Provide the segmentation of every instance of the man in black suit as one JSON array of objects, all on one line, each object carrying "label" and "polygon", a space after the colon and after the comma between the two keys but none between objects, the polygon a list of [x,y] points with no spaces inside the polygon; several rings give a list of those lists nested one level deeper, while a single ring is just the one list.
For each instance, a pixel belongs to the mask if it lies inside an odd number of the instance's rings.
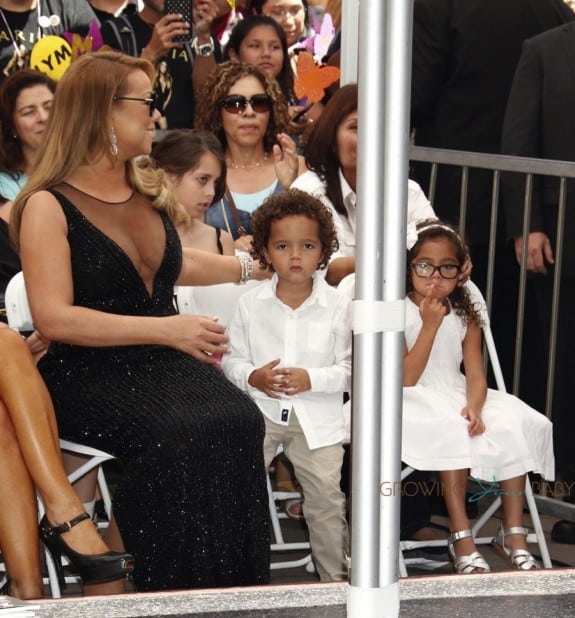
[{"label": "man in black suit", "polygon": [[[412,88],[411,114],[416,144],[421,146],[489,153],[499,153],[504,112],[515,68],[525,39],[575,19],[575,15],[562,0],[414,0]],[[517,294],[518,271],[511,245],[507,242],[501,208],[499,214],[492,314],[492,326],[506,380],[511,383],[516,316],[512,300]],[[472,169],[469,180],[467,220],[464,232],[469,243],[473,265],[472,277],[485,294],[491,206],[492,173]],[[461,170],[441,165],[433,207],[439,217],[455,224],[459,222]],[[414,165],[414,178],[426,189],[428,185],[429,165]]]},{"label": "man in black suit", "polygon": [[[570,23],[541,34],[525,42],[513,82],[503,126],[502,150],[505,154],[575,162],[575,23]],[[556,362],[552,408],[555,450],[558,474],[568,490],[564,499],[574,503],[575,469],[575,408],[573,404],[573,378],[575,374],[575,180],[568,180],[564,235],[564,249],[562,258]],[[557,179],[536,177],[534,181],[532,211],[528,244],[527,269],[536,274],[536,287],[539,316],[548,331],[550,317],[552,284],[555,262],[556,233],[558,213],[559,184]],[[509,234],[514,240],[517,261],[521,261],[524,205],[524,179],[517,175],[510,174],[503,177],[504,204]],[[575,543],[575,523],[562,520],[556,523],[552,531],[552,538],[559,542]]]}]

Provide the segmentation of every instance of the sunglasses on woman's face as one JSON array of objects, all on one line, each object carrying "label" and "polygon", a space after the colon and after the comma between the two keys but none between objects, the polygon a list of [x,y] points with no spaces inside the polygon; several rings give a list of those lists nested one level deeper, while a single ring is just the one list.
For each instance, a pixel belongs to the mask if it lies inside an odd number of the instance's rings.
[{"label": "sunglasses on woman's face", "polygon": [[113,99],[114,101],[118,100],[122,100],[137,101],[144,102],[149,108],[149,113],[150,117],[153,116],[154,112],[157,108],[157,103],[155,93],[152,93],[150,97],[146,98],[142,98],[123,96],[114,96]]},{"label": "sunglasses on woman's face", "polygon": [[271,100],[268,94],[257,94],[248,99],[242,95],[230,95],[225,97],[220,101],[220,105],[226,112],[234,114],[242,114],[246,111],[248,104],[249,104],[254,112],[259,113],[265,113],[271,111]]}]

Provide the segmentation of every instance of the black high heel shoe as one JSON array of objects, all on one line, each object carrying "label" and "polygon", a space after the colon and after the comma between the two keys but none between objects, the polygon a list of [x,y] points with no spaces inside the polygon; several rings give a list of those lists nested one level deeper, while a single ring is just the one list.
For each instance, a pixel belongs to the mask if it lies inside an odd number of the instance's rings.
[{"label": "black high heel shoe", "polygon": [[83,513],[59,526],[52,526],[44,515],[39,525],[41,539],[53,557],[59,582],[63,586],[65,582],[61,556],[66,556],[74,569],[81,577],[85,584],[92,584],[105,583],[120,579],[133,571],[134,567],[134,558],[131,554],[112,551],[92,555],[79,553],[74,550],[61,538],[62,534],[68,532],[71,528],[85,520],[90,518],[89,513]]}]

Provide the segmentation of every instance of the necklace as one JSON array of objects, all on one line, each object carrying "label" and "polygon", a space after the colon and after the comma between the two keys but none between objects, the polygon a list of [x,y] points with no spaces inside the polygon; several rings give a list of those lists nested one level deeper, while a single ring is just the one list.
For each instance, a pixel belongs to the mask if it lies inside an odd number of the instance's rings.
[{"label": "necklace", "polygon": [[238,164],[234,162],[230,157],[229,161],[230,168],[237,169],[248,169],[259,168],[264,163],[269,160],[269,154],[265,153],[263,159],[254,163],[246,164]]}]

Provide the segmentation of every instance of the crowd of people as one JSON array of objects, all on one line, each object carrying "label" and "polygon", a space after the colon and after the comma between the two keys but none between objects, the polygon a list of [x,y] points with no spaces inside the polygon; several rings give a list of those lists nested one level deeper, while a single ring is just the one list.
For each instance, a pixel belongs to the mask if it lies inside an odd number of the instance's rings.
[{"label": "crowd of people", "polygon": [[[297,55],[306,51],[324,12],[330,11],[339,29],[341,3],[298,0],[194,0],[190,22],[166,10],[165,1],[0,0],[0,294],[14,274],[23,269],[35,330],[25,340],[0,323],[0,469],[0,547],[8,573],[7,592],[24,599],[43,595],[37,534],[58,562],[66,555],[92,594],[120,594],[128,574],[139,591],[264,584],[269,580],[269,519],[266,473],[275,457],[277,480],[301,488],[303,498],[287,515],[306,519],[316,571],[321,582],[347,580],[349,560],[344,403],[351,390],[351,301],[336,286],[356,268],[358,86],[337,84],[309,109],[296,95]],[[553,423],[520,400],[488,389],[481,354],[481,322],[463,285],[470,276],[485,288],[488,240],[485,177],[470,177],[468,234],[458,228],[457,178],[440,176],[433,206],[425,196],[426,171],[418,167],[408,182],[403,461],[419,471],[421,482],[439,472],[449,521],[448,552],[457,573],[484,573],[491,569],[474,544],[464,497],[468,476],[502,483],[504,517],[495,543],[514,569],[529,570],[541,566],[527,548],[522,516],[526,473],[535,473],[550,481],[575,479],[570,442],[574,427],[567,400],[573,342],[570,243],[564,252]],[[565,125],[571,116],[571,91],[557,58],[573,46],[575,13],[561,0],[463,1],[415,0],[411,115],[416,143],[429,146],[574,160]],[[59,437],[109,452],[122,464],[108,534],[103,540],[67,478],[59,449]],[[537,274],[538,321],[547,322],[556,244],[557,187],[538,185],[528,244],[528,269]],[[517,284],[522,247],[523,198],[514,178],[507,178],[498,232],[496,292]],[[74,58],[56,82],[35,62],[42,39],[67,32],[92,37],[96,26],[106,48]],[[173,296],[178,286],[234,286],[220,316],[179,312]],[[431,522],[429,499],[422,495],[402,498],[401,537],[419,540],[442,538]],[[514,318],[496,294],[493,324],[506,356]],[[479,52],[482,28],[501,31],[498,64]],[[558,542],[575,543],[575,524],[560,520],[552,532]],[[46,506],[39,530],[35,488]],[[568,199],[565,233],[570,239],[573,203]],[[315,62],[337,62],[338,51]]]}]

